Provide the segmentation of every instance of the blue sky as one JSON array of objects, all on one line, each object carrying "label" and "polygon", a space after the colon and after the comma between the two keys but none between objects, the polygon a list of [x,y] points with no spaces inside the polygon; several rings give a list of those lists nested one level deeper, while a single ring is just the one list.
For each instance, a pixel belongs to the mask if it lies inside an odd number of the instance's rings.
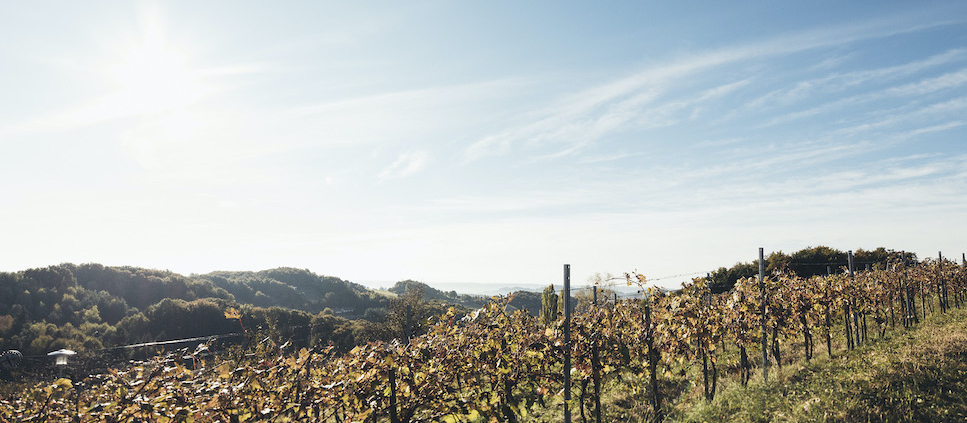
[{"label": "blue sky", "polygon": [[560,283],[562,264],[570,263],[576,284],[595,273],[638,271],[664,285],[676,285],[689,275],[756,259],[757,249],[792,252],[810,246],[908,249],[923,257],[962,255],[967,229],[967,5],[959,2],[571,2],[223,2],[5,3],[0,19],[0,235],[0,270],[12,271],[64,262],[143,266],[190,273],[292,266],[362,282]]}]

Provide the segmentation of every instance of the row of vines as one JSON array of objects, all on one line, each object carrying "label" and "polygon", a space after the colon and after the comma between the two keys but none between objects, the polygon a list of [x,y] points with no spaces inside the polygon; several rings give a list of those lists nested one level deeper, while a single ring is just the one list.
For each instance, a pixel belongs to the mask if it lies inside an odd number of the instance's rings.
[{"label": "row of vines", "polygon": [[[816,343],[825,344],[825,354],[836,354],[831,336],[845,337],[847,349],[854,348],[894,328],[914,325],[928,313],[942,312],[963,302],[967,276],[964,268],[946,260],[928,260],[914,266],[892,265],[852,275],[848,272],[822,277],[802,278],[789,274],[772,274],[761,285],[757,279],[740,280],[730,292],[711,296],[703,278],[692,281],[675,294],[649,289],[643,299],[618,301],[572,316],[570,346],[564,342],[563,318],[547,326],[524,312],[507,313],[505,299],[461,317],[451,312],[438,319],[426,334],[405,342],[359,346],[347,354],[335,354],[330,346],[296,350],[253,335],[243,348],[208,359],[183,351],[132,364],[125,370],[40,384],[0,399],[0,421],[70,421],[233,422],[256,421],[402,422],[522,421],[539,414],[561,413],[565,375],[572,377],[574,398],[570,406],[585,420],[600,419],[602,385],[617,378],[648,401],[654,413],[647,418],[661,420],[667,400],[661,397],[659,385],[671,372],[686,366],[701,366],[700,379],[694,382],[711,401],[721,372],[737,372],[746,384],[759,364],[763,344],[772,364],[782,365],[793,344],[806,360],[814,358]],[[572,354],[572,369],[564,370],[564,355]],[[632,275],[629,282],[645,283],[644,277]],[[769,342],[762,340],[763,327]]]}]

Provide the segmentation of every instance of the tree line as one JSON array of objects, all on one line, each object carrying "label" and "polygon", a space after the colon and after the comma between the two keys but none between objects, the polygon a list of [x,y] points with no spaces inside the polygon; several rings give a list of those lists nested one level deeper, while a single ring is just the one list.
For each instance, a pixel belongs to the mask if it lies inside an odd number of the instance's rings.
[{"label": "tree line", "polygon": [[[778,271],[787,271],[796,276],[806,278],[826,275],[830,269],[835,272],[848,264],[848,253],[840,250],[825,246],[817,246],[802,249],[791,254],[787,254],[780,251],[774,252],[765,258],[766,273],[772,274]],[[753,277],[758,274],[759,268],[758,262],[740,262],[728,268],[722,266],[708,275],[709,287],[714,294],[727,292],[741,279]],[[854,262],[861,268],[865,268],[868,264],[873,267],[877,265],[881,267],[892,261],[897,262],[901,261],[901,251],[880,247],[870,250],[859,249],[854,252]],[[906,253],[907,264],[912,265],[918,263],[916,253]]]},{"label": "tree line", "polygon": [[[303,269],[281,268],[255,272],[221,272],[186,276],[168,271],[86,264],[76,265],[70,263],[15,272],[0,272],[0,349],[17,349],[27,355],[41,355],[65,347],[80,352],[136,343],[240,332],[244,328],[292,338],[308,344],[324,343],[344,352],[367,341],[398,339],[404,330],[400,318],[403,302],[417,304],[425,313],[413,319],[413,331],[418,334],[429,315],[440,315],[451,302],[424,297],[424,284],[413,281],[399,282],[389,293],[370,290],[361,285],[330,276],[322,276]],[[222,314],[229,308],[239,309],[243,317],[238,322],[226,320]],[[471,296],[463,296],[464,303],[473,303]]]}]

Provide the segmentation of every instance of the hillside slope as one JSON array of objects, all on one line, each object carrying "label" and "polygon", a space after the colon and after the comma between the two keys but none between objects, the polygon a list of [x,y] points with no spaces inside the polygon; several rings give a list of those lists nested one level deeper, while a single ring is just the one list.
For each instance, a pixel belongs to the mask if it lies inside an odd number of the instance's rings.
[{"label": "hillside slope", "polygon": [[323,339],[348,347],[369,337],[364,323],[352,323],[345,317],[361,317],[368,309],[385,309],[391,303],[389,299],[362,286],[333,277],[317,275],[307,270],[283,268],[252,272],[216,272],[206,275],[183,276],[174,272],[130,267],[111,267],[98,264],[67,264],[15,272],[0,272],[0,348],[18,350],[29,355],[38,355],[61,348],[86,351],[131,343],[220,334],[242,330],[240,324],[224,318],[223,312],[231,307],[243,310],[242,324],[252,328],[261,327],[278,331],[288,327],[326,327],[328,332],[299,337],[303,339]]},{"label": "hillside slope", "polygon": [[746,422],[776,421],[799,422],[846,422],[857,421],[890,422],[900,421],[921,422],[967,421],[967,308],[953,308],[945,315],[939,314],[931,316],[918,327],[886,334],[884,338],[850,352],[835,353],[833,359],[819,357],[810,362],[787,366],[767,383],[755,382],[746,387],[736,383],[726,386],[722,394],[708,405],[686,400],[680,404],[677,420],[685,422],[721,421]]}]

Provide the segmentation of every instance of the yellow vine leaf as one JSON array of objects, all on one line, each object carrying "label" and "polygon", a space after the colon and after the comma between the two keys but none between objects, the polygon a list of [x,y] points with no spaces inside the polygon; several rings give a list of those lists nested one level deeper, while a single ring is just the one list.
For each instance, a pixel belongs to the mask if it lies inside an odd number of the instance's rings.
[{"label": "yellow vine leaf", "polygon": [[241,314],[237,309],[233,308],[230,308],[224,312],[225,317],[230,320],[235,319],[239,319],[241,318]]}]

